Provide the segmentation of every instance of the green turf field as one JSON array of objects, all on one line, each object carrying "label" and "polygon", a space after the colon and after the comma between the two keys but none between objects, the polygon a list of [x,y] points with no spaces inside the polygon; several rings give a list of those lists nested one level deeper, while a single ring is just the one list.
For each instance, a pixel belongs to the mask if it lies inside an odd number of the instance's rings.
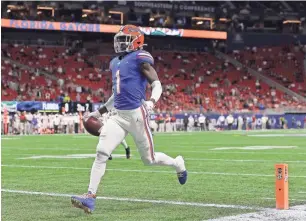
[{"label": "green turf field", "polygon": [[118,158],[125,153],[123,147],[119,146],[114,153],[114,159],[108,163],[106,174],[100,186],[98,195],[107,198],[97,200],[97,207],[92,215],[86,215],[80,210],[71,207],[69,195],[74,194],[81,194],[87,191],[90,170],[94,159],[90,154],[94,154],[97,138],[85,135],[21,136],[2,137],[2,221],[31,221],[36,220],[53,221],[58,220],[67,221],[100,220],[115,221],[156,221],[203,220],[256,211],[261,208],[274,208],[274,185],[275,181],[274,170],[274,164],[287,162],[289,166],[290,205],[305,204],[306,192],[306,141],[305,130],[290,130],[288,131],[256,132],[216,132],[194,133],[159,134],[155,136],[155,151],[162,151],[174,157],[180,154],[185,158],[190,177],[185,185],[181,186],[171,168],[143,166],[131,137],[126,138],[132,149],[132,159]]}]

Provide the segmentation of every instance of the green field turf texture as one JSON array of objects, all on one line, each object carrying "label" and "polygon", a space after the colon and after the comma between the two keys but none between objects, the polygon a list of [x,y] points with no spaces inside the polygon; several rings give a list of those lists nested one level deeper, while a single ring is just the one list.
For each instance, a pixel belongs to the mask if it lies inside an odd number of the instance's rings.
[{"label": "green field turf texture", "polygon": [[[106,174],[99,189],[98,195],[110,197],[188,202],[214,204],[237,205],[266,208],[275,208],[275,202],[264,198],[274,198],[275,179],[274,174],[274,164],[279,163],[285,163],[289,160],[289,181],[291,205],[302,204],[306,196],[300,193],[306,191],[306,136],[294,137],[290,136],[278,137],[250,137],[251,134],[305,134],[306,130],[296,131],[288,131],[260,132],[215,132],[193,133],[159,134],[155,136],[155,151],[162,151],[174,157],[180,154],[186,159],[186,166],[190,172],[188,182],[182,186],[178,183],[175,173],[171,173],[174,169],[163,167],[149,167],[142,164],[131,137],[127,137],[127,142],[131,147],[132,159],[116,158],[108,162]],[[2,189],[43,192],[65,194],[81,194],[87,191],[90,171],[94,158],[80,159],[18,159],[40,155],[94,154],[97,142],[97,138],[85,135],[53,136],[20,136],[2,138]],[[136,220],[140,221],[171,220],[202,220],[256,211],[251,209],[222,208],[121,201],[111,200],[97,200],[96,209],[92,215],[86,215],[82,211],[71,207],[69,197],[41,196],[2,192],[2,221],[18,221],[43,220],[48,221],[61,220],[65,221],[98,220]],[[239,149],[219,150],[213,150],[218,147],[243,147],[245,146],[296,146],[296,148],[284,149],[250,150]],[[125,154],[123,147],[119,146],[113,153],[118,154]],[[47,168],[49,167],[68,167],[66,168]],[[27,165],[33,168],[22,167]]]}]

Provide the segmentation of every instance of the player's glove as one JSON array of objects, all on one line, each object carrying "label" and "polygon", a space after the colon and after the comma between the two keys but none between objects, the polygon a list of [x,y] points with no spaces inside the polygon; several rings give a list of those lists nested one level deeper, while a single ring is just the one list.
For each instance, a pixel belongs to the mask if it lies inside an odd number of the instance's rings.
[{"label": "player's glove", "polygon": [[84,115],[83,119],[85,120],[83,121],[87,121],[89,117],[94,117],[98,119],[102,117],[102,116],[98,110],[97,110],[93,112],[92,112],[88,114],[88,113]]},{"label": "player's glove", "polygon": [[150,101],[144,101],[143,103],[149,115],[150,114],[154,112],[153,110],[155,105],[154,105],[153,101],[149,100]]}]

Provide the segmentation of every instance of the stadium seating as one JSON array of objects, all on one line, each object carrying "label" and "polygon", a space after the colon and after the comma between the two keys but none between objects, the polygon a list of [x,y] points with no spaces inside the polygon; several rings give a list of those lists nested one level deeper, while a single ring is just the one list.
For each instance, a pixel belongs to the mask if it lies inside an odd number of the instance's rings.
[{"label": "stadium seating", "polygon": [[[158,110],[176,112],[187,111],[219,111],[224,112],[246,110],[258,111],[267,108],[279,108],[285,106],[302,107],[306,104],[300,103],[285,94],[270,87],[263,82],[258,81],[244,70],[240,70],[225,61],[219,60],[210,53],[180,53],[157,51],[152,53],[155,59],[155,66],[164,86],[163,96],[158,105]],[[91,57],[85,54],[78,52],[73,53],[70,48],[60,47],[48,47],[12,45],[2,45],[2,53],[14,60],[35,69],[37,71],[20,70],[8,62],[2,62],[2,87],[6,93],[2,93],[2,100],[56,100],[58,95],[67,93],[72,100],[76,100],[78,95],[80,101],[85,101],[90,95],[93,102],[104,101],[111,95],[111,76],[107,66],[112,56],[102,55]],[[264,60],[275,66],[272,70],[280,73],[291,81],[295,81],[286,69],[278,67],[273,60],[265,58],[263,53],[256,56],[255,62],[258,68]],[[254,56],[249,50],[233,54],[237,59],[251,61]],[[42,69],[53,76],[58,80],[50,80],[38,70]],[[288,68],[295,68],[294,63],[291,62]],[[11,76],[17,70],[19,77]],[[94,66],[92,60],[97,61]],[[269,71],[265,69],[265,74]],[[36,91],[40,91],[39,96]]]},{"label": "stadium seating", "polygon": [[295,92],[300,94],[306,97],[306,91],[305,87],[306,81],[304,73],[303,75],[304,64],[303,66],[304,54],[306,51],[306,47],[299,46],[287,45],[288,46],[277,47],[247,48],[242,51],[234,51],[233,56],[242,63],[251,67],[263,74],[273,79],[287,87]]}]

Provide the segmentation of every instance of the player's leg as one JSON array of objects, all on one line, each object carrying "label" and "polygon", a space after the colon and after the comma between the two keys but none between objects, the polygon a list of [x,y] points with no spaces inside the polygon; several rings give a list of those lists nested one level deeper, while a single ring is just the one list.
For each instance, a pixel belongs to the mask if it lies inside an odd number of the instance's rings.
[{"label": "player's leg", "polygon": [[132,124],[129,131],[133,137],[136,145],[141,156],[142,161],[146,165],[151,165],[168,166],[173,167],[176,171],[178,175],[179,181],[182,185],[186,182],[187,178],[187,173],[184,162],[183,158],[180,156],[176,157],[175,159],[161,152],[154,152],[154,144],[152,135],[149,126],[146,109],[142,105],[135,114],[135,118],[134,122],[137,123]]},{"label": "player's leg", "polygon": [[130,159],[130,148],[127,143],[125,139],[123,139],[121,143],[121,146],[122,144],[125,149],[126,155],[127,160],[128,159]]},{"label": "player's leg", "polygon": [[106,123],[103,128],[100,135],[99,140],[97,147],[97,152],[95,160],[93,164],[90,176],[90,181],[88,189],[88,193],[81,196],[73,196],[71,199],[72,204],[76,207],[82,209],[87,213],[89,213],[94,210],[95,206],[95,199],[97,190],[99,185],[102,178],[105,173],[106,167],[106,163],[113,150],[117,147],[127,134],[125,130],[116,123],[111,117]]}]

